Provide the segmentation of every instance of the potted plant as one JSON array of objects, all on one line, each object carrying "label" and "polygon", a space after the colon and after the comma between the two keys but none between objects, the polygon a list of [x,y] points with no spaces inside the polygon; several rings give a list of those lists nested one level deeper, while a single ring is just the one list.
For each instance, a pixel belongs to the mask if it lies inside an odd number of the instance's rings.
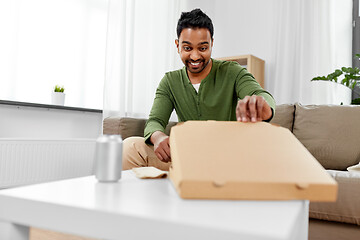
[{"label": "potted plant", "polygon": [[[337,69],[333,72],[329,74],[326,76],[319,76],[315,77],[310,81],[328,81],[343,85],[343,86],[347,87],[345,88],[334,85],[334,88],[339,88],[339,90],[335,90],[338,94],[339,95],[343,94],[345,98],[340,98],[343,96],[334,96],[338,99],[346,99],[340,103],[350,104],[351,102],[351,91],[356,87],[354,86],[359,86],[360,88],[360,69],[356,67],[352,68],[353,67],[342,67],[341,69]],[[355,58],[359,60],[360,58],[360,54],[355,54]],[[341,94],[338,93],[341,92]]]},{"label": "potted plant", "polygon": [[61,86],[57,85],[54,87],[54,91],[52,93],[52,104],[57,105],[62,105],[63,107],[65,100],[65,98],[64,87],[59,87]]}]

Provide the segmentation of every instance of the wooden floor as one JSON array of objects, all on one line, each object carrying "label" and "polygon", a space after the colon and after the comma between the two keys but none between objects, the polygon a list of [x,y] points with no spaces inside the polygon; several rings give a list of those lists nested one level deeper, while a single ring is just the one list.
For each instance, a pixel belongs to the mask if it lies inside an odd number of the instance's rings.
[{"label": "wooden floor", "polygon": [[71,235],[55,232],[45,230],[34,228],[30,228],[30,240],[94,240],[96,239],[87,238]]}]

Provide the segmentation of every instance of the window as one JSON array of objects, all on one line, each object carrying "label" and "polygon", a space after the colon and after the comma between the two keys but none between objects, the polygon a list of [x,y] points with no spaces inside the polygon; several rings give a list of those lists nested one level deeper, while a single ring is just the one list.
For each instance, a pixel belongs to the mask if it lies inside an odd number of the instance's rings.
[{"label": "window", "polygon": [[108,0],[32,0],[26,1],[18,0],[0,1],[0,30],[1,34],[0,43],[0,99],[27,102],[51,104],[51,93],[56,84],[64,86],[66,95],[65,105],[70,106],[102,109],[105,62],[106,33]]}]

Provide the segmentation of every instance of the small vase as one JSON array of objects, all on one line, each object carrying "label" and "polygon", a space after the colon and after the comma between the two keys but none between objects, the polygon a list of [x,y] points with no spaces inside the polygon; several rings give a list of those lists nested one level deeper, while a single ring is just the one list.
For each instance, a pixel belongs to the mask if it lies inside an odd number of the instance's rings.
[{"label": "small vase", "polygon": [[62,92],[52,92],[52,104],[55,105],[59,105],[64,106],[65,98],[65,94]]}]

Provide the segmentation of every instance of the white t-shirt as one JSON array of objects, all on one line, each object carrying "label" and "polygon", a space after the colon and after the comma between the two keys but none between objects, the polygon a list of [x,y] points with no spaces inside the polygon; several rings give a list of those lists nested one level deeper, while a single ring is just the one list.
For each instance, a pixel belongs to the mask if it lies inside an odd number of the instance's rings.
[{"label": "white t-shirt", "polygon": [[199,91],[200,83],[196,83],[198,84],[192,84],[196,91],[198,92]]}]

